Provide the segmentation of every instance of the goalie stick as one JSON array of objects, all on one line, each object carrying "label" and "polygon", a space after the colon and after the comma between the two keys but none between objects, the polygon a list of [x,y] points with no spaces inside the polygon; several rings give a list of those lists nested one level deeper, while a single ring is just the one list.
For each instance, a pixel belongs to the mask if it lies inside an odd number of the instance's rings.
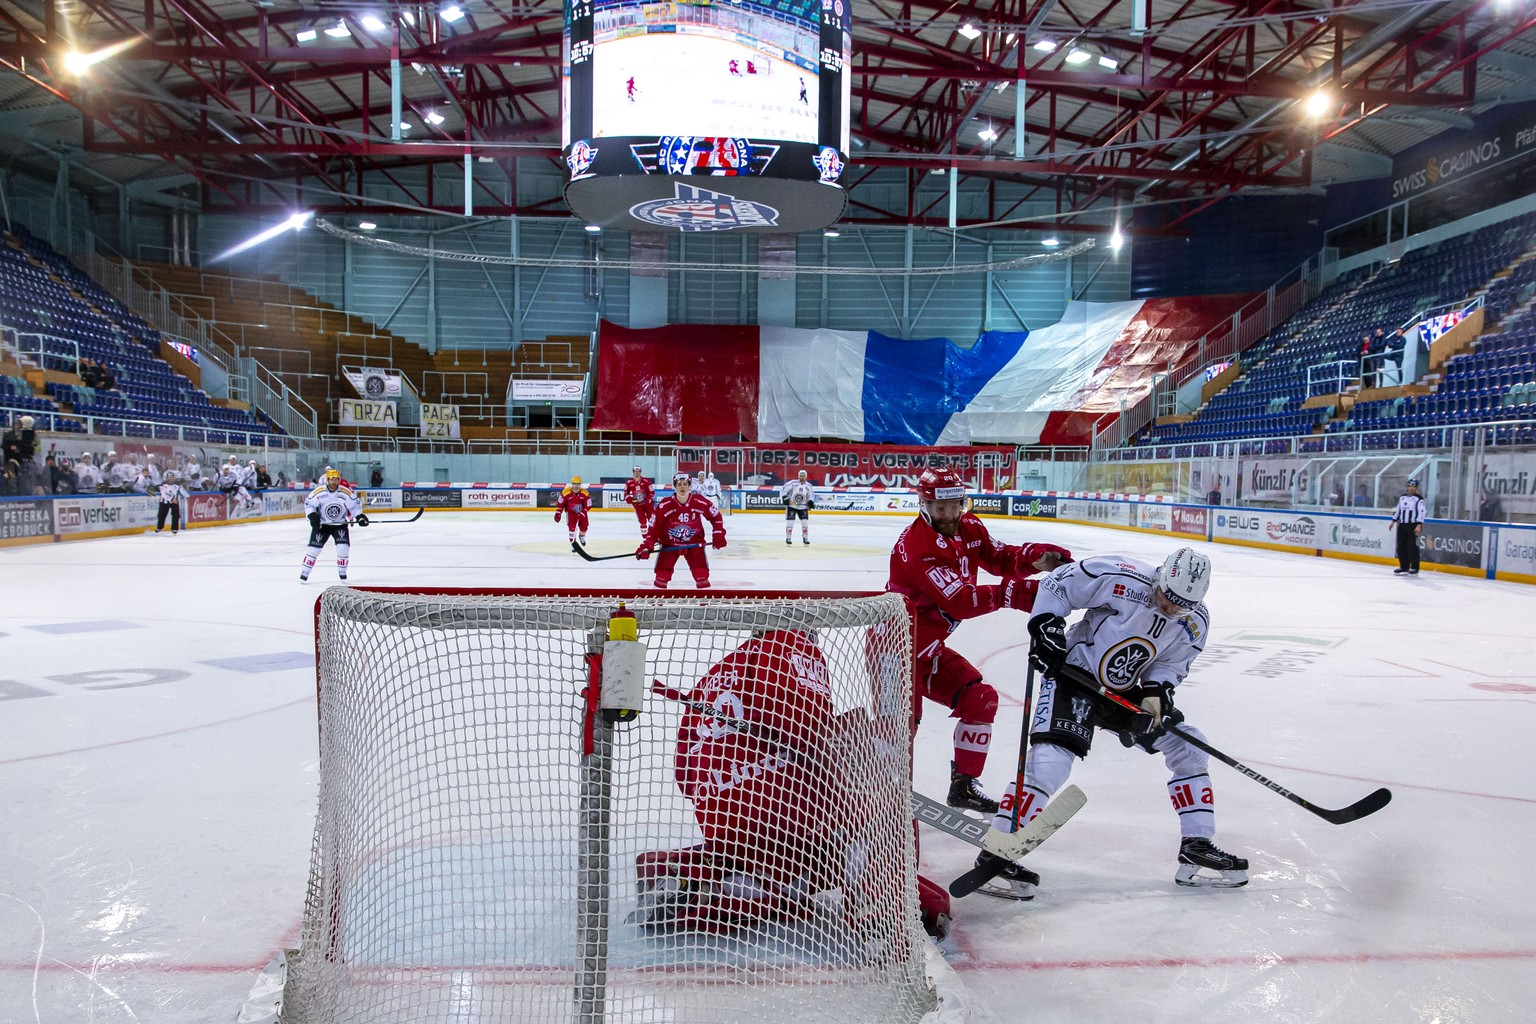
[{"label": "goalie stick", "polygon": [[[1174,723],[1165,722],[1161,727],[1295,804],[1333,824],[1345,824],[1372,814],[1386,806],[1391,800],[1391,791],[1385,787],[1379,788],[1354,803],[1338,809],[1328,809],[1315,804],[1279,785],[1258,772],[1233,758]],[[1075,666],[1065,665],[1057,672],[1059,677],[1138,715],[1150,717],[1148,713],[1137,705],[1097,685],[1097,681]]]},{"label": "goalie stick", "polygon": [[1086,797],[1076,785],[1069,784],[1056,794],[1043,811],[1023,827],[1013,832],[1004,832],[994,829],[988,829],[981,846],[1000,860],[976,866],[956,877],[949,885],[950,895],[959,898],[976,891],[996,877],[1008,864],[1022,858],[1042,844],[1085,805]]},{"label": "goalie stick", "polygon": [[[604,556],[595,556],[586,551],[578,541],[571,541],[571,549],[585,560],[591,562],[619,559],[636,559],[634,552]],[[662,547],[655,550],[659,552],[674,551],[702,547],[701,543],[685,545]]]}]

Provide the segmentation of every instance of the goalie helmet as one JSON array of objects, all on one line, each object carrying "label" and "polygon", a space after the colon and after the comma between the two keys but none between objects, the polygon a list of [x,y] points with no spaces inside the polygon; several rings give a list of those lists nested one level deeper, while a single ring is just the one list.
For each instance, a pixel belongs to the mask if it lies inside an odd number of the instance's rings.
[{"label": "goalie helmet", "polygon": [[1193,608],[1203,600],[1209,588],[1211,563],[1207,557],[1191,548],[1186,547],[1179,549],[1168,556],[1157,571],[1157,583],[1162,594],[1175,604],[1185,608]]}]

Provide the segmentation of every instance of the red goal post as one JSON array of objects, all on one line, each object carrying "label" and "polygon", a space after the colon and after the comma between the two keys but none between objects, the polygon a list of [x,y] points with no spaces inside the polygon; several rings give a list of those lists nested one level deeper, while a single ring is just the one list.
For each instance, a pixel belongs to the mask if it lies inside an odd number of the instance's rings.
[{"label": "red goal post", "polygon": [[[858,1022],[919,1021],[937,1009],[925,962],[932,950],[919,921],[911,810],[912,630],[907,601],[890,593],[719,592],[714,594],[535,589],[334,587],[315,602],[320,758],[318,812],[300,948],[288,956],[282,1020],[395,1022],[478,1020],[596,1023],[605,1020]],[[635,617],[640,648],[609,640],[609,616],[621,605]],[[613,722],[597,705],[627,686],[638,716]],[[643,699],[634,701],[636,671],[643,677]]]}]

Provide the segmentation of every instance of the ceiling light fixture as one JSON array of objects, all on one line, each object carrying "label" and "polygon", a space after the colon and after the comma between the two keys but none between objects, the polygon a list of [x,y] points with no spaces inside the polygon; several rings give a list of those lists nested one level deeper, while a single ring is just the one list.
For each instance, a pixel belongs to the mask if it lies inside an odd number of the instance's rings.
[{"label": "ceiling light fixture", "polygon": [[442,115],[435,111],[429,111],[424,118],[426,122],[434,126],[443,124],[446,119]]},{"label": "ceiling light fixture", "polygon": [[312,27],[301,30],[297,32],[295,37],[298,42],[311,42],[318,38],[318,31]]},{"label": "ceiling light fixture", "polygon": [[994,142],[999,138],[999,134],[990,126],[985,126],[978,131],[979,138],[986,142]]},{"label": "ceiling light fixture", "polygon": [[966,22],[956,30],[958,34],[968,40],[974,40],[982,34],[972,23]]},{"label": "ceiling light fixture", "polygon": [[450,5],[441,11],[440,16],[443,21],[450,23],[454,23],[462,20],[465,16],[464,12],[458,5]]},{"label": "ceiling light fixture", "polygon": [[1098,64],[1102,67],[1112,71],[1118,69],[1119,62],[1115,59],[1106,55],[1102,55],[1097,58]]},{"label": "ceiling light fixture", "polygon": [[1311,118],[1323,118],[1331,115],[1335,109],[1335,101],[1331,93],[1326,90],[1318,90],[1305,99],[1305,111]]},{"label": "ceiling light fixture", "polygon": [[364,15],[361,19],[361,23],[363,27],[371,32],[382,32],[386,30],[387,26],[385,22],[378,16],[372,13]]},{"label": "ceiling light fixture", "polygon": [[1125,241],[1124,236],[1118,223],[1116,223],[1110,237],[1109,244],[1112,251],[1117,252],[1121,250]]},{"label": "ceiling light fixture", "polygon": [[1053,39],[1047,38],[1042,38],[1033,44],[1032,48],[1037,51],[1048,53],[1053,52],[1057,49],[1058,44]]},{"label": "ceiling light fixture", "polygon": [[358,229],[365,231],[371,231],[376,229],[377,227],[376,223],[369,221],[361,221],[358,225]]},{"label": "ceiling light fixture", "polygon": [[829,238],[835,238],[840,237],[840,231],[834,227],[829,227],[824,230],[824,237]]},{"label": "ceiling light fixture", "polygon": [[583,229],[588,233],[593,234],[601,233],[602,227],[597,224],[586,224]]},{"label": "ceiling light fixture", "polygon": [[347,38],[351,36],[351,32],[344,22],[339,20],[336,25],[324,30],[324,34],[332,38]]},{"label": "ceiling light fixture", "polygon": [[1054,248],[1060,246],[1060,240],[1055,235],[1049,236],[1041,240],[1042,245],[1048,248]]},{"label": "ceiling light fixture", "polygon": [[1067,55],[1065,60],[1068,64],[1079,65],[1086,63],[1093,58],[1093,54],[1086,50],[1074,47]]}]

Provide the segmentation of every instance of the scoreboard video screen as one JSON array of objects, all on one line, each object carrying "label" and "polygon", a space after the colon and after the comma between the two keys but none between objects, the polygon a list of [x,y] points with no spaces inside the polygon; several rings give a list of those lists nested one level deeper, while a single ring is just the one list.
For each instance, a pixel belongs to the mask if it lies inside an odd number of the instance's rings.
[{"label": "scoreboard video screen", "polygon": [[568,0],[566,7],[564,133],[567,201],[578,215],[594,223],[645,230],[794,232],[827,226],[840,216],[846,203],[841,183],[848,145],[849,78],[845,72],[851,41],[848,0],[748,0],[744,2],[605,0]]}]

